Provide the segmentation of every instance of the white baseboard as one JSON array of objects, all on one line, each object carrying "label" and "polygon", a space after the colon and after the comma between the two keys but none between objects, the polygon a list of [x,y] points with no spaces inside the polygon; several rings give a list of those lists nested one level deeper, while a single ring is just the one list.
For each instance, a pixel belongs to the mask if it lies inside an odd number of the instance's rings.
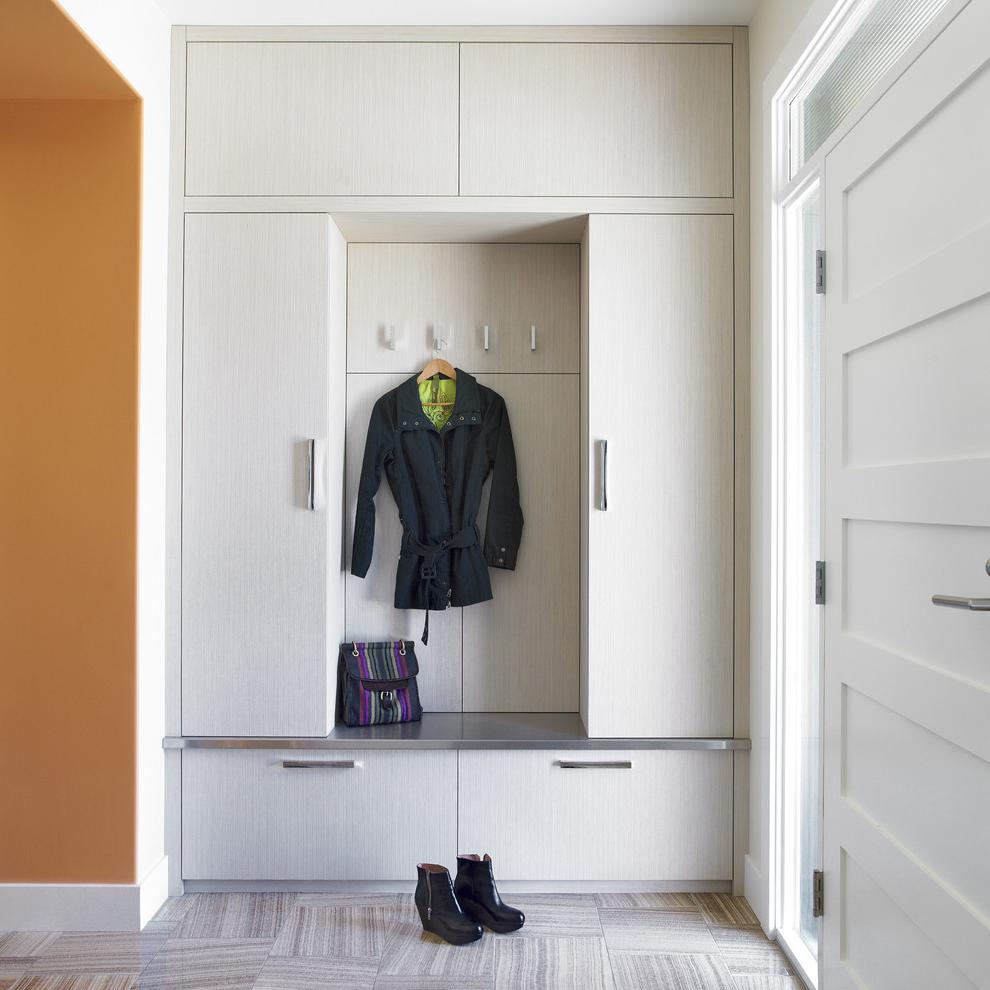
[{"label": "white baseboard", "polygon": [[167,896],[167,859],[163,859],[140,884],[0,884],[0,930],[20,930],[136,932],[154,915]]},{"label": "white baseboard", "polygon": [[[532,893],[595,893],[666,892],[726,893],[731,892],[731,880],[717,881],[523,881],[499,880],[498,885],[501,892]],[[184,892],[269,892],[273,891],[331,893],[413,893],[416,880],[404,881],[273,881],[185,880]]]},{"label": "white baseboard", "polygon": [[755,913],[764,931],[768,936],[772,935],[769,923],[769,891],[766,879],[751,857],[747,854],[744,861],[744,872],[745,876],[744,889],[744,895]]},{"label": "white baseboard", "polygon": [[142,930],[165,902],[169,895],[169,864],[168,857],[164,856],[158,863],[145,877],[139,885],[139,926]]}]

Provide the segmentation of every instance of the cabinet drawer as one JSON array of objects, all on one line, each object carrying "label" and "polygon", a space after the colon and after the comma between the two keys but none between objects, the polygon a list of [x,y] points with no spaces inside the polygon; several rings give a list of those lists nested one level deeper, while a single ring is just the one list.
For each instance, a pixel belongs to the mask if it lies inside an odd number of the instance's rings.
[{"label": "cabinet drawer", "polygon": [[[459,814],[458,847],[461,852],[489,852],[495,857],[499,878],[519,880],[690,881],[731,879],[732,871],[732,752],[647,750],[578,752],[530,751],[466,751],[459,754]],[[564,769],[560,763],[579,761],[595,764],[630,762],[631,768]]]},{"label": "cabinet drawer", "polygon": [[[356,751],[187,750],[182,754],[183,878],[202,880],[414,880],[417,861],[454,862],[456,855],[456,753],[445,751],[408,752]],[[283,762],[323,764],[315,767],[290,769]],[[353,760],[354,768],[331,768],[332,762]]]},{"label": "cabinet drawer", "polygon": [[186,157],[186,195],[457,195],[457,83],[458,45],[450,43],[346,43],[200,42],[187,44]]},{"label": "cabinet drawer", "polygon": [[732,196],[732,46],[727,44],[464,43],[461,48],[460,195]]}]

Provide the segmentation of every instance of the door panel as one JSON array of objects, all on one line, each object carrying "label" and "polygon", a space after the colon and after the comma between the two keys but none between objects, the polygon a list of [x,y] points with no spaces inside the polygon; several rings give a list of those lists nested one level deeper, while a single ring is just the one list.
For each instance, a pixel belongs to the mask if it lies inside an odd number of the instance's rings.
[{"label": "door panel", "polygon": [[[490,568],[494,600],[464,608],[464,711],[577,711],[579,682],[579,377],[575,375],[481,375],[478,379],[504,396],[512,425],[525,526],[515,571]],[[487,484],[478,520],[483,534],[487,512]]]},{"label": "door panel", "polygon": [[[588,730],[593,736],[731,736],[733,731],[733,221],[727,216],[594,216],[589,221],[588,429],[586,454],[592,467],[588,501],[587,606]],[[597,444],[607,440],[607,511],[599,506],[602,473]]]},{"label": "door panel", "polygon": [[323,735],[328,731],[326,628],[327,574],[327,513],[307,509],[308,438],[327,441],[329,220],[321,215],[266,214],[234,215],[199,214],[186,217],[183,333],[182,570],[182,730],[185,735]]},{"label": "door panel", "polygon": [[186,195],[457,195],[458,45],[453,43],[197,42],[187,44],[186,115]]},{"label": "door panel", "polygon": [[976,987],[929,938],[853,857],[843,854],[844,887],[841,909],[847,919],[846,966],[857,978],[856,987],[880,988],[893,987],[914,990],[937,987],[941,990],[972,990]]},{"label": "door panel", "polygon": [[936,608],[934,593],[990,598],[990,578],[983,567],[990,554],[990,460],[986,438],[986,373],[990,366],[990,339],[983,317],[990,292],[990,198],[984,178],[990,161],[990,132],[976,125],[990,99],[989,7],[970,3],[914,62],[825,160],[826,238],[829,277],[825,319],[827,604],[826,608],[825,781],[823,981],[828,990],[864,987],[985,987],[990,965],[985,838],[990,826],[990,613]]},{"label": "door panel", "polygon": [[416,641],[416,653],[420,663],[418,683],[422,705],[426,711],[461,711],[462,641],[462,608],[453,608],[430,614],[430,632],[428,647],[419,642],[426,613],[420,610],[397,610],[394,606],[395,578],[402,531],[394,499],[384,476],[376,498],[376,524],[374,553],[369,571],[364,579],[350,575],[350,564],[357,491],[369,421],[375,400],[410,377],[404,374],[348,374],[347,379],[346,481],[345,504],[345,634],[347,639],[370,641],[401,637]]},{"label": "door panel", "polygon": [[[578,372],[579,366],[580,278],[578,244],[357,243],[348,249],[348,372],[415,372],[433,356],[433,329],[438,324],[442,335],[454,331],[441,356],[476,375],[485,372]],[[394,327],[396,347],[392,350],[386,337],[387,328]],[[483,326],[489,325],[489,349],[485,351]],[[531,327],[536,326],[536,349],[531,348]]]},{"label": "door panel", "polygon": [[732,46],[728,44],[468,43],[461,44],[460,195],[732,196]]},{"label": "door panel", "polygon": [[[986,386],[986,367],[969,359],[980,347],[990,323],[990,297],[984,296],[964,304],[958,311],[945,312],[846,353],[847,457],[850,466],[861,467],[990,456],[990,390]],[[918,394],[939,394],[939,404],[918,404]],[[875,401],[878,394],[885,396],[882,404]]]}]

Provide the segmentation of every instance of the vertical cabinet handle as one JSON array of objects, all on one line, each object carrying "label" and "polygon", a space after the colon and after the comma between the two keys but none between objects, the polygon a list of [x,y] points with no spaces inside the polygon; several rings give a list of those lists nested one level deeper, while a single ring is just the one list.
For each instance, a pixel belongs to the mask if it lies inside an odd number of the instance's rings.
[{"label": "vertical cabinet handle", "polygon": [[308,463],[307,468],[307,493],[306,497],[307,509],[311,511],[317,511],[325,508],[324,459],[325,443],[314,438],[310,438],[306,442]]},{"label": "vertical cabinet handle", "polygon": [[308,463],[307,486],[307,508],[312,511],[315,511],[316,459],[316,440],[311,438],[307,441]]},{"label": "vertical cabinet handle", "polygon": [[599,440],[597,443],[599,458],[599,492],[598,507],[600,511],[606,511],[608,507],[607,490],[607,440]]}]

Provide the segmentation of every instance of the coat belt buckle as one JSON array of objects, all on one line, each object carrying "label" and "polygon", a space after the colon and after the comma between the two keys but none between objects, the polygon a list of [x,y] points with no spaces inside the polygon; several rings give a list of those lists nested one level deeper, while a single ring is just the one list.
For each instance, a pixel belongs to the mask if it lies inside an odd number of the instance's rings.
[{"label": "coat belt buckle", "polygon": [[436,562],[428,565],[426,564],[421,565],[420,571],[420,575],[423,580],[431,580],[437,578]]}]

